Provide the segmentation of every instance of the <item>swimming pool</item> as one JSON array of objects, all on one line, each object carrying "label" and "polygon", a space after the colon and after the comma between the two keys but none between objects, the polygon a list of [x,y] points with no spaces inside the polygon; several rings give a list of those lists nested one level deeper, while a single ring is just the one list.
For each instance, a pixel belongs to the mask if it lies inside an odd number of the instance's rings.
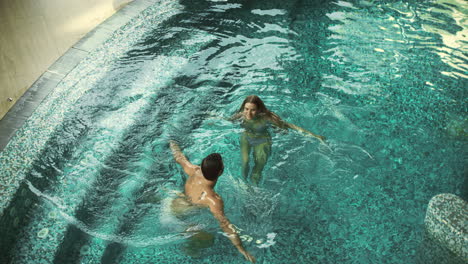
[{"label": "swimming pool", "polygon": [[[215,190],[224,197],[226,216],[248,236],[245,245],[261,263],[429,263],[424,253],[424,218],[429,198],[440,193],[453,193],[467,199],[465,166],[467,130],[466,111],[466,46],[461,39],[466,32],[463,3],[455,1],[159,1],[117,32],[100,48],[91,54],[65,78],[18,132],[0,156],[2,175],[22,179],[12,201],[4,211],[2,247],[3,259],[18,263],[241,263],[243,259],[219,230],[216,223],[206,211],[188,220],[203,223],[203,228],[215,236],[213,245],[190,256],[184,249],[186,236],[161,223],[162,201],[183,185],[183,175],[170,154],[167,141],[171,138],[179,141],[188,157],[196,164],[211,151],[223,153],[226,169]],[[228,116],[237,110],[245,95],[258,94],[270,109],[285,119],[328,138],[328,147],[294,132],[273,132],[273,152],[264,171],[263,181],[259,188],[251,188],[240,179],[239,126],[211,116]]]}]

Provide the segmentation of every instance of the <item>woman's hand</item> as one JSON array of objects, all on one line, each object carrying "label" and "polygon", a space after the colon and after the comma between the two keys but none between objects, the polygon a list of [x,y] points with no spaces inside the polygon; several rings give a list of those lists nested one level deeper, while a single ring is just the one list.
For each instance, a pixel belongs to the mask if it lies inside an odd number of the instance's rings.
[{"label": "woman's hand", "polygon": [[326,137],[318,135],[316,136],[323,144],[326,139]]},{"label": "woman's hand", "polygon": [[326,137],[314,134],[314,133],[307,131],[307,135],[310,136],[317,138],[321,143],[325,144]]}]

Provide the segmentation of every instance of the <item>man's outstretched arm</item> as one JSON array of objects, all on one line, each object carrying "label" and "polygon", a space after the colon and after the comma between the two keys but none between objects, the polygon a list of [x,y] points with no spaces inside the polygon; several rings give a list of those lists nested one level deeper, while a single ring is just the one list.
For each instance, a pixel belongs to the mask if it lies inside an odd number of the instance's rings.
[{"label": "man's outstretched arm", "polygon": [[175,161],[181,165],[187,175],[192,176],[195,171],[196,166],[191,163],[182,152],[180,148],[176,142],[172,140],[168,143],[170,143],[170,147],[175,160]]},{"label": "man's outstretched arm", "polygon": [[255,263],[255,258],[244,248],[240,239],[236,231],[232,226],[228,219],[224,214],[224,207],[222,199],[220,198],[214,198],[211,202],[209,206],[211,211],[214,216],[219,222],[222,229],[231,241],[232,243],[245,258],[250,262]]}]

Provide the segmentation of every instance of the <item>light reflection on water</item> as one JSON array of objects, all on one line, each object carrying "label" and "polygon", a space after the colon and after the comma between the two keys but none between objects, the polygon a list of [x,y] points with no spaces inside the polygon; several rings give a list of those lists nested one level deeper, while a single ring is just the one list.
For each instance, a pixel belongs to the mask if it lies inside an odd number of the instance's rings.
[{"label": "light reflection on water", "polygon": [[[446,1],[412,4],[402,2],[379,4],[363,1],[351,2],[337,1],[318,7],[311,2],[277,8],[274,0],[264,6],[214,1],[199,7],[185,3],[187,10],[176,12],[163,22],[152,28],[147,25],[136,45],[120,49],[118,58],[102,68],[89,64],[85,72],[95,72],[72,87],[84,90],[82,96],[64,93],[66,123],[59,122],[45,152],[48,156],[37,159],[31,175],[38,179],[47,178],[46,184],[37,183],[37,191],[61,201],[62,229],[49,233],[49,238],[72,237],[77,234],[65,236],[66,224],[71,224],[93,239],[82,239],[78,243],[96,248],[96,260],[106,249],[105,241],[127,244],[132,248],[120,252],[130,263],[134,253],[152,259],[141,247],[158,245],[174,233],[157,224],[161,201],[182,186],[184,176],[173,161],[167,148],[167,140],[174,139],[180,141],[188,157],[196,164],[209,152],[222,152],[226,161],[226,170],[216,189],[225,198],[227,216],[248,235],[258,239],[275,238],[269,245],[274,257],[248,243],[257,255],[269,262],[285,263],[291,261],[291,251],[311,261],[324,261],[378,263],[387,255],[396,263],[406,263],[415,258],[420,241],[425,206],[431,196],[444,191],[460,193],[463,167],[457,154],[466,140],[466,126],[459,109],[467,106],[461,96],[466,94],[458,84],[466,83],[466,20],[463,15],[463,3]],[[239,179],[239,128],[237,124],[209,118],[210,113],[220,117],[228,117],[237,110],[245,96],[257,93],[272,110],[288,121],[327,137],[327,147],[296,132],[273,132],[273,153],[265,169],[262,187],[254,188]],[[35,210],[36,217],[25,230],[34,230],[38,226],[50,226],[49,220],[40,218],[49,212],[50,205]],[[207,230],[216,233],[217,225],[207,214],[193,220],[207,221]],[[41,239],[34,236],[21,238],[23,245],[40,245]],[[218,252],[231,252],[225,240],[211,250]],[[156,248],[183,260],[185,255],[167,248]],[[45,103],[58,108],[64,105],[50,100]]]}]

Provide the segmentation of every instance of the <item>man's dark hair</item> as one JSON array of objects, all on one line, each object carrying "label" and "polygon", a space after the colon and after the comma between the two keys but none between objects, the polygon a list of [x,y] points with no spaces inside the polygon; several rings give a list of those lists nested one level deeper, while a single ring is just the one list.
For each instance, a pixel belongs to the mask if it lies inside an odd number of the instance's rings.
[{"label": "man's dark hair", "polygon": [[201,169],[204,176],[207,180],[214,181],[221,175],[224,169],[224,168],[221,155],[218,153],[213,153],[204,158],[201,164]]}]

